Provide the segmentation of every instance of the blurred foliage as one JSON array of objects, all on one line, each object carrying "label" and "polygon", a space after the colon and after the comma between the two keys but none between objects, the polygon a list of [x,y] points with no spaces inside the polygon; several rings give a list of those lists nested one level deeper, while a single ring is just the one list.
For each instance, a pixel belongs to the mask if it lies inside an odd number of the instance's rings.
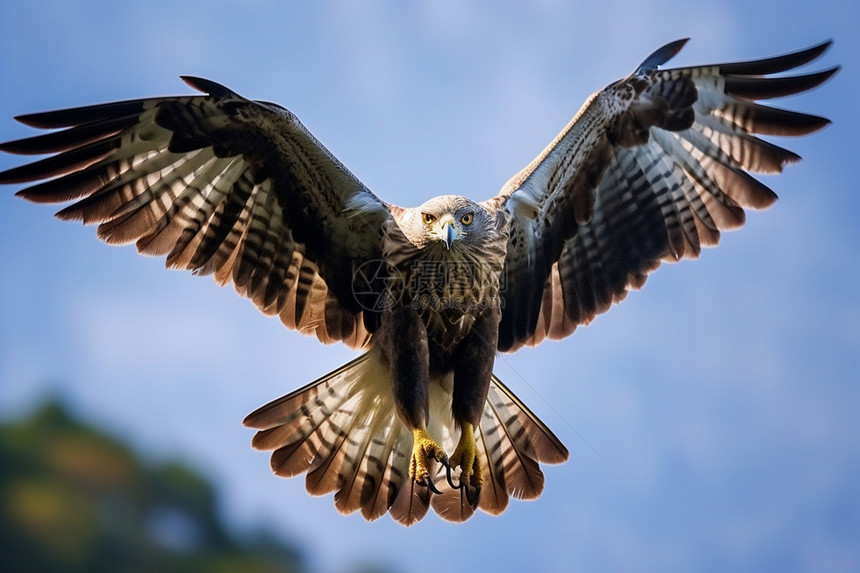
[{"label": "blurred foliage", "polygon": [[0,426],[0,571],[33,572],[89,572],[93,571],[132,572],[300,572],[307,571],[298,550],[263,534],[239,540],[220,523],[213,488],[203,477],[181,464],[170,463],[151,468],[120,442],[74,419],[61,405],[52,401],[24,420]]}]

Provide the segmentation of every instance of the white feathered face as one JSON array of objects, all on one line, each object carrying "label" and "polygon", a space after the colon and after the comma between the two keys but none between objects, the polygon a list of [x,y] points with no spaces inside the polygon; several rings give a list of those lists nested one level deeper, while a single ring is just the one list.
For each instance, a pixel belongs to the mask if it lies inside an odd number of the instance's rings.
[{"label": "white feathered face", "polygon": [[465,197],[450,195],[434,197],[416,208],[410,210],[408,224],[400,226],[415,245],[423,248],[435,245],[449,251],[456,248],[481,245],[489,238],[494,227],[492,216],[481,206]]}]

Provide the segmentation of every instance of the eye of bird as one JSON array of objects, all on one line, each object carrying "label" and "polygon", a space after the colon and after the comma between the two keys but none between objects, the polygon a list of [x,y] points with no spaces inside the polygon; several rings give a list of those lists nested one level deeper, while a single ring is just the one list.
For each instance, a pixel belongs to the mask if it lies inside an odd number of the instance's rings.
[{"label": "eye of bird", "polygon": [[474,217],[473,213],[465,213],[461,218],[461,223],[464,225],[470,225],[473,221]]},{"label": "eye of bird", "polygon": [[437,217],[436,216],[429,213],[422,213],[422,218],[425,224],[431,224],[435,221]]}]

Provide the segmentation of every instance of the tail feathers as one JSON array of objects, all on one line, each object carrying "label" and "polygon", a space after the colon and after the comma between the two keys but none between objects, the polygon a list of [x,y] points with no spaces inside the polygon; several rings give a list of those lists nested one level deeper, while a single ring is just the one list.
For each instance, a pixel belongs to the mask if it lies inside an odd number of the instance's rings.
[{"label": "tail feathers", "polygon": [[244,421],[245,425],[259,430],[252,440],[252,447],[261,450],[272,450],[271,467],[276,474],[283,477],[291,477],[317,469],[326,459],[321,455],[325,451],[330,452],[341,431],[335,423],[346,415],[343,407],[349,399],[355,382],[350,374],[361,367],[367,360],[366,354],[306,386],[272,402],[249,414]]},{"label": "tail feathers", "polygon": [[[432,494],[427,487],[415,485],[408,473],[413,435],[397,416],[387,370],[374,350],[365,354],[293,393],[267,404],[246,417],[245,425],[258,430],[252,441],[254,449],[272,451],[271,465],[275,474],[289,478],[306,472],[306,489],[314,496],[334,492],[335,507],[345,515],[360,510],[363,517],[370,522],[389,512],[396,521],[408,526],[420,521],[431,507],[447,521],[465,521],[479,508],[489,514],[499,514],[506,508],[509,498],[534,499],[540,495],[545,481],[538,462],[559,463],[567,459],[569,453],[548,428],[523,405],[497,378],[493,379],[476,439],[484,470],[484,484],[476,505],[471,504],[463,489],[452,489],[448,484],[441,463],[432,468],[434,482],[443,495]],[[446,451],[451,452],[459,436],[451,418],[450,384],[442,381],[431,388],[431,419],[428,430]]]},{"label": "tail feathers", "polygon": [[[545,479],[539,463],[557,464],[566,461],[569,456],[567,449],[540,419],[529,410],[497,377],[493,376],[476,439],[479,453],[482,459],[484,481],[477,507],[489,514],[498,515],[506,509],[510,497],[528,500],[538,498],[543,490]],[[469,503],[465,490],[453,490],[449,489],[432,499],[433,508],[440,516],[451,521],[464,521],[474,513],[475,507]]]},{"label": "tail feathers", "polygon": [[255,449],[272,451],[271,468],[276,475],[289,478],[306,472],[306,490],[313,495],[323,495],[334,492],[335,505],[340,512],[347,514],[360,510],[365,520],[375,520],[388,512],[399,522],[409,526],[424,517],[430,506],[430,491],[414,485],[407,472],[412,444],[412,434],[397,418],[387,370],[375,352],[371,351],[286,396],[265,405],[247,416],[243,424],[258,430],[251,443]]}]

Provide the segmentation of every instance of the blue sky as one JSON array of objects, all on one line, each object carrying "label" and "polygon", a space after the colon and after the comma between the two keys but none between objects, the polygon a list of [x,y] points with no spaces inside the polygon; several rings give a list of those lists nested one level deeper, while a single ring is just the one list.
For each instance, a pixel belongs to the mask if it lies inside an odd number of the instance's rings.
[{"label": "blue sky", "polygon": [[[385,518],[368,525],[357,515],[339,516],[330,497],[308,497],[302,480],[271,477],[266,454],[249,450],[250,432],[239,425],[245,413],[348,361],[352,354],[285,330],[227,288],[163,268],[163,262],[99,243],[91,230],[53,220],[51,208],[29,204],[0,192],[0,417],[13,417],[47,395],[60,394],[78,411],[127,438],[154,459],[177,455],[213,475],[224,498],[224,512],[239,530],[265,524],[301,540],[320,571],[346,571],[356,563],[379,562],[410,571],[527,570],[852,571],[860,569],[860,430],[860,293],[858,199],[855,178],[860,13],[856,4],[841,2],[649,2],[434,2],[197,3],[7,2],[0,7],[0,140],[33,133],[10,119],[16,114],[139,96],[188,93],[178,74],[210,77],[249,97],[284,104],[375,193],[394,203],[412,206],[443,192],[488,198],[556,135],[591,92],[630,72],[653,49],[680,36],[693,38],[672,64],[686,65],[775,55],[833,38],[837,43],[814,69],[841,63],[843,71],[820,90],[776,104],[828,116],[835,124],[812,137],[782,143],[806,158],[781,176],[765,178],[782,199],[696,261],[663,267],[624,302],[569,339],[500,358],[495,372],[552,427],[573,453],[568,463],[547,468],[547,490],[538,502],[515,502],[501,517],[477,516],[465,525],[454,526],[431,516],[408,531]],[[0,170],[21,163],[16,157],[0,156]]]}]

